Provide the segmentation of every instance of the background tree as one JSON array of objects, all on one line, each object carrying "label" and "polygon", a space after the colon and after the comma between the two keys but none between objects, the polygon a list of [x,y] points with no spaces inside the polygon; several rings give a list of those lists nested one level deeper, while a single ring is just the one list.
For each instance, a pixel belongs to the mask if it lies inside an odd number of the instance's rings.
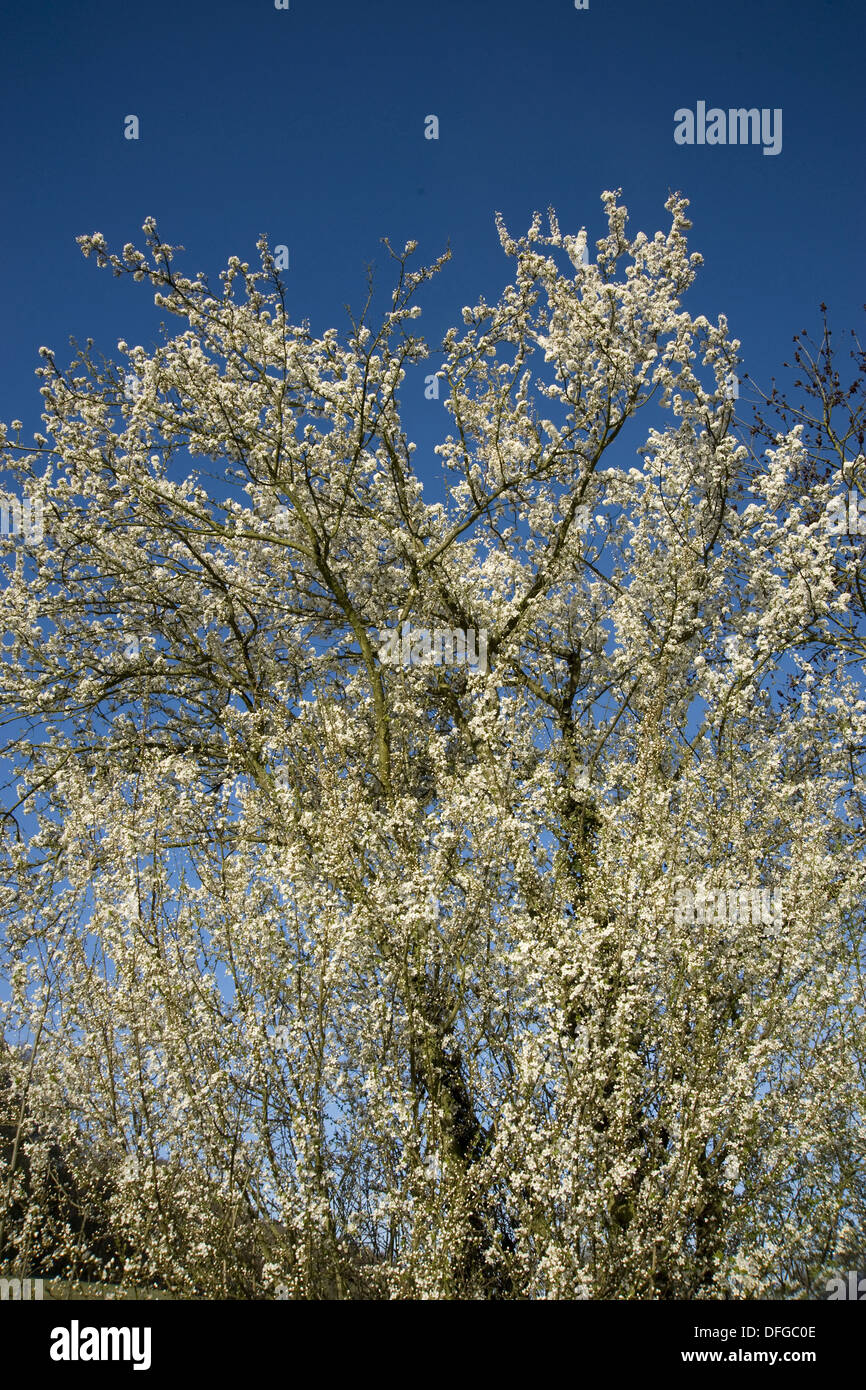
[{"label": "background tree", "polygon": [[[85,255],[156,287],[155,302],[186,325],[152,351],[119,343],[124,365],[97,364],[90,343],[65,371],[42,349],[45,434],[4,454],[22,490],[43,500],[46,540],[6,539],[1,683],[15,787],[3,822],[11,993],[5,1027],[26,1037],[45,1011],[27,1110],[124,1153],[109,1211],[122,1276],[221,1297],[287,1289],[293,1297],[713,1297],[808,1288],[845,1263],[862,1223],[862,872],[857,782],[866,708],[834,636],[852,612],[824,515],[834,484],[807,471],[803,429],[783,432],[759,460],[735,432],[725,385],[740,344],[680,304],[701,259],[687,250],[686,199],[669,197],[670,230],[628,239],[625,208],[605,193],[608,231],[585,264],[586,239],[536,219],[520,241],[497,223],[515,274],[496,304],[468,306],[441,348],[452,430],[438,446],[447,500],[427,502],[398,404],[406,369],[430,355],[409,329],[418,289],[443,263],[411,272],[412,242],[398,256],[391,308],[371,327],[373,292],[345,338],[289,323],[283,286],[263,238],[260,273],[232,257],[219,293],[178,273],[151,220],[144,250],[111,254],[100,234],[81,238]],[[402,623],[488,631],[488,671],[457,665],[386,666],[378,654],[383,631]],[[784,925],[722,895],[783,887]],[[704,883],[720,893],[690,922],[681,894]],[[641,409],[641,467],[620,466]],[[208,459],[216,472],[178,477],[186,455]]]}]

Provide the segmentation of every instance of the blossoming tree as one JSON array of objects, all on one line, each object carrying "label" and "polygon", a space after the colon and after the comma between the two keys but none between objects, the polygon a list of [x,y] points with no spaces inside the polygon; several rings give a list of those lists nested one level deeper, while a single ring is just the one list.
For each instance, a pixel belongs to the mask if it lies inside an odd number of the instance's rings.
[{"label": "blossoming tree", "polygon": [[[79,239],[100,265],[149,283],[183,328],[151,351],[119,343],[120,364],[96,362],[90,343],[66,370],[43,348],[44,431],[31,446],[4,432],[4,466],[43,512],[45,538],[2,537],[2,698],[11,771],[3,823],[7,1037],[28,1045],[8,1052],[0,1257],[218,1296],[501,1298],[694,1298],[806,1291],[856,1258],[863,1211],[863,817],[858,791],[866,712],[840,633],[857,625],[847,564],[822,519],[836,481],[817,470],[801,423],[774,436],[760,455],[738,436],[726,386],[740,347],[726,329],[681,307],[701,259],[687,250],[686,199],[669,198],[669,231],[629,238],[618,194],[604,194],[608,232],[594,247],[538,217],[519,241],[497,222],[514,275],[496,304],[467,307],[437,359],[450,422],[438,449],[447,501],[427,501],[397,393],[430,349],[410,331],[419,290],[443,263],[411,271],[414,242],[397,255],[391,310],[372,323],[372,298],[344,336],[290,323],[282,280],[264,238],[259,272],[232,257],[219,292],[181,274],[151,220],[144,245],[112,254],[99,234]],[[411,620],[487,634],[487,668],[383,663],[377,634]],[[101,1254],[69,1215],[48,1220],[47,1145],[87,1143],[96,1168],[78,1203],[99,1214]],[[742,904],[781,889],[782,921]],[[701,911],[677,907],[700,888]]]}]

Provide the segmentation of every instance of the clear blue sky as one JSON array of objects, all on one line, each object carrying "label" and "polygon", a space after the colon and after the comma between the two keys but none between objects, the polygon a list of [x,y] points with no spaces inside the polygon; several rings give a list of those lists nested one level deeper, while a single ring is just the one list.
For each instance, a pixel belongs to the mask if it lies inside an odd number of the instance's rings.
[{"label": "clear blue sky", "polygon": [[[70,333],[114,356],[118,337],[149,345],[156,333],[151,288],[116,279],[83,258],[73,238],[84,231],[102,230],[114,249],[141,238],[140,223],[152,213],[164,238],[189,248],[182,267],[216,276],[230,253],[255,263],[258,232],[290,247],[290,306],[295,319],[310,318],[313,332],[344,324],[343,303],[362,304],[365,264],[374,259],[389,276],[381,236],[398,246],[415,237],[426,260],[452,243],[454,258],[425,297],[421,328],[434,344],[464,303],[496,296],[512,266],[499,247],[492,214],[501,209],[512,233],[525,232],[534,209],[555,205],[565,232],[587,225],[591,242],[603,232],[599,194],[621,185],[633,232],[667,225],[663,204],[670,188],[691,198],[692,245],[707,262],[688,303],[694,312],[725,313],[743,345],[744,367],[764,384],[789,354],[793,333],[818,324],[817,305],[826,299],[836,331],[860,324],[864,298],[863,83],[866,19],[861,0],[646,0],[591,0],[588,11],[576,11],[572,0],[372,0],[290,0],[290,10],[276,10],[272,0],[196,0],[138,5],[111,0],[6,6],[0,26],[4,59],[0,99],[4,209],[0,230],[5,271],[0,416],[38,429],[37,348],[47,343],[64,362]],[[759,146],[678,146],[673,142],[674,111],[700,102],[721,107],[783,108],[783,151],[766,157]],[[407,404],[425,409],[421,368],[407,387]],[[139,116],[140,140],[124,140],[124,116]],[[424,117],[439,116],[440,140],[424,140]]]}]

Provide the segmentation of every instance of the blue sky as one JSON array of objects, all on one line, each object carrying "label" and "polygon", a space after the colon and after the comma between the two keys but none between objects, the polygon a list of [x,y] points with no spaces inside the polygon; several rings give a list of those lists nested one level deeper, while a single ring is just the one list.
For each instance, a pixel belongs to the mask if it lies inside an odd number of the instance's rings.
[{"label": "blue sky", "polygon": [[[65,362],[70,333],[112,356],[119,338],[150,344],[159,321],[149,285],[118,280],[83,258],[74,237],[98,229],[116,251],[128,240],[142,245],[141,223],[153,214],[165,239],[186,246],[185,271],[205,270],[214,284],[231,253],[255,263],[258,233],[290,248],[290,312],[317,332],[345,324],[344,303],[363,304],[366,264],[376,260],[387,288],[391,271],[381,237],[399,248],[412,237],[427,262],[451,244],[454,258],[422,296],[421,328],[434,346],[467,303],[496,298],[514,266],[502,254],[493,220],[498,209],[514,236],[526,231],[534,211],[556,207],[563,232],[587,226],[591,243],[605,231],[599,194],[621,186],[632,232],[668,227],[664,199],[675,189],[691,199],[691,245],[706,261],[687,303],[694,313],[726,314],[749,373],[768,389],[799,330],[817,331],[822,299],[836,331],[860,326],[864,295],[863,85],[866,15],[860,0],[595,0],[582,12],[569,0],[372,0],[292,0],[285,12],[268,0],[153,0],[145,6],[113,0],[47,1],[6,7],[0,25],[5,66],[0,92],[3,194],[0,249],[6,269],[0,342],[0,418],[39,429],[38,346],[46,344]],[[767,157],[759,146],[677,146],[673,113],[701,101],[708,106],[783,109],[783,150]],[[404,387],[410,433],[429,451],[450,423],[442,404],[423,400],[423,376],[436,364],[417,368]],[[425,116],[439,118],[439,140],[424,139]],[[138,116],[140,139],[124,139],[124,119]]]},{"label": "blue sky", "polygon": [[[433,345],[467,302],[496,297],[513,265],[501,252],[492,217],[500,209],[513,235],[525,232],[534,210],[555,206],[564,232],[587,226],[591,242],[604,231],[599,196],[604,187],[622,187],[632,232],[667,226],[664,199],[675,188],[691,199],[691,245],[707,262],[687,302],[694,313],[727,314],[749,372],[765,386],[789,355],[794,332],[818,328],[817,304],[826,300],[836,332],[858,323],[864,296],[863,93],[864,10],[853,0],[733,0],[729,3],[597,0],[578,12],[571,0],[441,0],[438,4],[296,0],[278,11],[271,0],[187,0],[184,4],[52,1],[7,9],[3,19],[4,80],[0,88],[4,197],[0,237],[6,273],[0,379],[0,417],[39,429],[38,346],[50,345],[64,363],[70,333],[114,356],[118,337],[150,344],[159,320],[149,286],[119,281],[82,257],[74,236],[99,229],[115,250],[129,240],[142,244],[141,222],[152,213],[164,238],[188,248],[181,267],[216,278],[231,253],[255,263],[258,232],[290,247],[290,310],[316,332],[345,323],[344,303],[362,304],[367,262],[381,266],[383,288],[391,276],[381,236],[399,247],[414,237],[426,261],[452,243],[453,259],[423,297],[422,328]],[[673,112],[703,100],[709,106],[783,109],[782,153],[764,156],[761,146],[677,146]],[[421,442],[443,406],[423,401],[423,367],[403,388],[409,422],[418,407]],[[424,139],[424,117],[439,116],[439,140]],[[140,139],[124,139],[126,115],[139,116]]]}]

